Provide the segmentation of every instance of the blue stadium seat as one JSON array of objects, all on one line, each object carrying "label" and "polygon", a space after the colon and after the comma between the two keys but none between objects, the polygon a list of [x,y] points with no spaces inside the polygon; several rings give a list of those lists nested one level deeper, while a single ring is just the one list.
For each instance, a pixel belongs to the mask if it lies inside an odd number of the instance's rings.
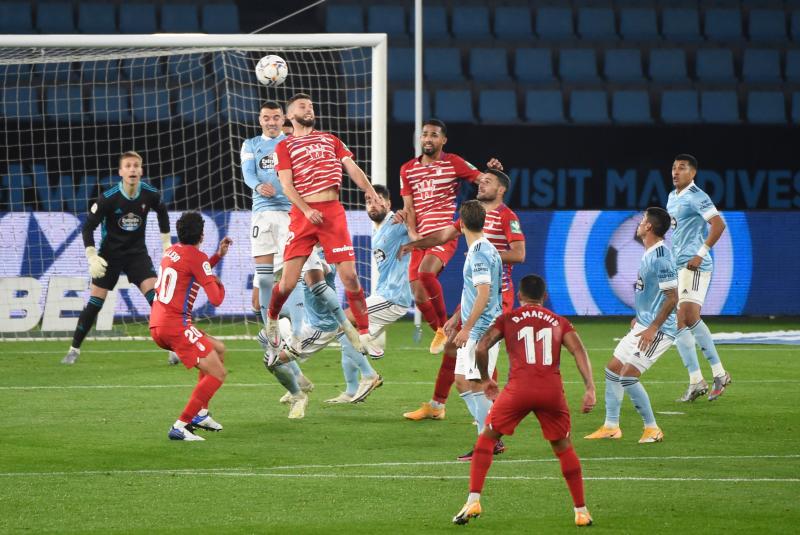
[{"label": "blue stadium seat", "polygon": [[612,96],[612,120],[617,123],[638,124],[653,123],[650,107],[649,95],[647,91],[641,90],[625,90],[614,92]]},{"label": "blue stadium seat", "polygon": [[49,119],[64,123],[70,122],[79,123],[83,120],[83,101],[80,87],[75,85],[59,85],[48,87],[44,96],[45,106],[45,115]]},{"label": "blue stadium seat", "polygon": [[40,210],[53,212],[62,211],[62,205],[60,191],[59,187],[53,188],[51,187],[47,170],[45,165],[41,164],[32,164],[31,169],[33,176],[33,181],[36,191],[36,195]]},{"label": "blue stadium seat", "polygon": [[35,89],[31,87],[19,86],[21,87],[8,87],[0,90],[0,116],[8,118],[15,118],[27,120],[37,120],[41,118],[38,95]]},{"label": "blue stadium seat", "polygon": [[641,83],[645,82],[642,67],[642,61],[640,49],[610,49],[606,51],[605,57],[604,74],[607,81],[614,83]]},{"label": "blue stadium seat", "polygon": [[681,49],[652,49],[650,55],[649,72],[649,76],[651,80],[658,83],[673,84],[688,83],[688,80],[685,51]]},{"label": "blue stadium seat", "polygon": [[[448,29],[446,8],[443,6],[435,5],[433,6],[427,6],[423,7],[423,39],[427,42],[437,42],[448,41],[450,36]],[[410,24],[410,33],[414,35],[414,25]],[[410,20],[414,20],[413,18],[414,14],[412,9]]]},{"label": "blue stadium seat", "polygon": [[33,25],[31,2],[2,2],[0,5],[0,34],[21,34],[34,33]]},{"label": "blue stadium seat", "polygon": [[186,123],[195,123],[216,122],[216,98],[214,89],[210,87],[205,87],[201,85],[197,85],[192,87],[187,87],[181,88],[179,94],[177,115]]},{"label": "blue stadium seat", "polygon": [[426,47],[424,51],[424,57],[423,66],[425,78],[430,81],[447,82],[460,82],[464,81],[464,76],[461,63],[460,52],[459,48],[442,48]]},{"label": "blue stadium seat", "polygon": [[531,84],[547,84],[556,82],[552,64],[552,57],[550,49],[546,48],[521,48],[516,50],[514,66],[514,73],[517,79],[520,83]]},{"label": "blue stadium seat", "polygon": [[190,4],[164,4],[161,8],[161,28],[163,32],[172,33],[194,33],[199,32],[200,26],[198,12],[196,5]]},{"label": "blue stadium seat", "polygon": [[239,14],[237,5],[233,3],[225,4],[207,4],[202,6],[202,32],[210,34],[225,34],[240,33]]},{"label": "blue stadium seat", "polygon": [[120,78],[120,67],[119,60],[98,60],[96,61],[86,61],[81,64],[81,80],[88,83],[99,83],[117,82]]},{"label": "blue stadium seat", "polygon": [[130,58],[122,60],[121,68],[122,72],[127,79],[134,81],[153,80],[163,75],[163,67],[158,58],[154,57],[147,57],[143,58]]},{"label": "blue stadium seat", "polygon": [[470,53],[470,58],[469,65],[470,75],[474,81],[486,83],[497,83],[510,82],[510,78],[508,70],[508,62],[505,48],[473,48]]},{"label": "blue stadium seat", "polygon": [[540,39],[549,40],[571,40],[575,39],[572,15],[572,11],[570,8],[552,7],[542,7],[537,10],[536,19],[536,33]]},{"label": "blue stadium seat", "polygon": [[0,65],[0,86],[4,85],[15,86],[24,81],[27,82],[31,80],[33,66],[30,64],[13,64],[9,65]]},{"label": "blue stadium seat", "polygon": [[72,4],[69,2],[58,1],[54,2],[39,3],[37,7],[36,27],[42,34],[68,34],[75,33],[75,24]]},{"label": "blue stadium seat", "polygon": [[796,84],[800,84],[800,50],[796,49],[792,50],[788,50],[786,54],[786,68],[785,70],[787,83],[788,82]]},{"label": "blue stadium seat", "polygon": [[251,124],[257,116],[260,104],[262,100],[259,95],[257,90],[254,86],[235,83],[229,83],[226,88],[224,97],[220,99],[220,114],[223,120],[230,121],[241,124]]},{"label": "blue stadium seat", "polygon": [[700,99],[700,111],[703,122],[715,124],[734,124],[740,122],[740,118],[738,106],[738,100],[736,92],[732,90],[723,90],[721,91],[702,91]]},{"label": "blue stadium seat", "polygon": [[752,9],[749,15],[749,36],[751,41],[758,42],[774,42],[779,43],[787,40],[785,15],[783,11],[775,9]]},{"label": "blue stadium seat", "polygon": [[582,7],[578,9],[578,33],[582,40],[601,41],[613,41],[618,39],[616,28],[614,11],[610,8],[598,7]]},{"label": "blue stadium seat", "polygon": [[247,84],[252,83],[254,63],[246,52],[228,51],[227,52],[215,53],[213,67],[217,81],[221,81],[227,78],[234,81]]},{"label": "blue stadium seat", "polygon": [[31,188],[32,184],[32,180],[30,175],[24,172],[22,164],[12,163],[8,165],[7,174],[2,175],[0,179],[3,187],[8,188],[9,192],[8,196],[6,200],[8,205],[13,208],[20,207],[24,207],[24,203],[25,191]]},{"label": "blue stadium seat", "polygon": [[800,42],[800,9],[791,12],[791,34],[792,40],[796,42]]},{"label": "blue stadium seat", "polygon": [[117,24],[114,4],[98,3],[80,3],[78,7],[78,31],[82,33],[91,34],[112,34],[116,32]]},{"label": "blue stadium seat", "polygon": [[739,41],[743,40],[742,21],[741,12],[738,7],[734,9],[724,8],[716,8],[708,9],[705,13],[705,36],[709,41],[718,42],[724,42]]},{"label": "blue stadium seat", "polygon": [[176,190],[182,185],[182,177],[175,175],[170,175],[162,177],[160,186],[161,200],[162,204],[170,204],[174,201]]},{"label": "blue stadium seat", "polygon": [[[399,122],[410,123],[414,122],[414,90],[397,90],[393,93],[392,112],[392,116],[395,121]],[[423,107],[423,118],[431,116],[431,100],[429,91],[424,90],[422,95]]]},{"label": "blue stadium seat", "polygon": [[533,33],[531,17],[531,13],[527,6],[523,7],[515,6],[511,7],[507,6],[498,6],[495,10],[494,33],[496,39],[504,41],[527,41],[533,39]]},{"label": "blue stadium seat", "polygon": [[371,113],[371,91],[367,89],[358,88],[360,89],[350,89],[346,90],[347,117],[351,120],[362,120],[366,117],[370,117]]},{"label": "blue stadium seat", "polygon": [[608,111],[607,96],[606,92],[601,90],[577,90],[572,92],[570,99],[570,117],[573,122],[581,124],[602,124],[610,122]]},{"label": "blue stadium seat", "polygon": [[785,124],[787,121],[786,114],[785,101],[783,93],[778,91],[752,91],[748,94],[747,103],[747,119],[750,123],[759,124]]},{"label": "blue stadium seat", "polygon": [[791,114],[792,122],[796,125],[800,124],[800,92],[794,92],[792,95],[792,107]]},{"label": "blue stadium seat", "polygon": [[356,48],[352,49],[345,49],[340,52],[340,65],[343,74],[350,79],[350,83],[354,83],[359,85],[359,87],[364,87],[368,82],[372,50],[371,48]]},{"label": "blue stadium seat", "polygon": [[154,4],[146,3],[122,3],[119,8],[119,28],[121,33],[136,34],[151,34],[157,32],[156,11]]},{"label": "blue stadium seat", "polygon": [[667,40],[674,42],[697,42],[703,40],[700,31],[699,11],[695,8],[668,8],[663,10],[662,15],[662,33]]},{"label": "blue stadium seat", "polygon": [[661,103],[661,118],[664,123],[671,124],[695,124],[700,122],[698,95],[696,91],[690,90],[670,90],[662,92]]},{"label": "blue stadium seat", "polygon": [[59,83],[68,83],[73,77],[71,65],[70,63],[39,63],[34,65],[33,74],[42,78],[43,81],[48,84]]},{"label": "blue stadium seat", "polygon": [[363,33],[365,30],[362,7],[359,5],[329,5],[326,12],[326,32],[333,33]]},{"label": "blue stadium seat", "polygon": [[455,38],[459,40],[474,41],[488,40],[492,38],[489,26],[489,11],[487,7],[466,5],[453,10],[452,27],[452,31]]},{"label": "blue stadium seat", "polygon": [[737,80],[734,73],[733,54],[729,48],[720,48],[718,49],[702,49],[698,50],[696,58],[696,74],[699,81],[706,83],[718,83],[735,84]]},{"label": "blue stadium seat", "polygon": [[559,90],[530,90],[525,92],[525,118],[527,122],[538,124],[563,124],[567,122],[564,115],[562,92]]},{"label": "blue stadium seat", "polygon": [[483,90],[479,92],[478,110],[478,114],[482,123],[487,124],[491,123],[506,124],[519,122],[519,115],[517,107],[516,92],[512,90]]},{"label": "blue stadium seat", "polygon": [[168,90],[157,87],[151,84],[138,84],[133,87],[131,98],[134,122],[162,122],[169,121],[172,115],[170,109],[170,95]]},{"label": "blue stadium seat", "polygon": [[770,49],[748,49],[744,51],[742,70],[742,76],[744,81],[748,83],[756,83],[779,84],[782,82],[780,71],[780,60],[778,51]]},{"label": "blue stadium seat", "polygon": [[208,58],[202,54],[191,54],[189,55],[176,55],[168,56],[167,61],[167,73],[171,84],[180,85],[184,85],[203,82],[206,77],[205,64]]},{"label": "blue stadium seat", "polygon": [[435,100],[434,113],[436,117],[446,122],[461,123],[470,123],[475,122],[474,112],[473,112],[471,91],[467,90],[437,90],[434,99]]},{"label": "blue stadium seat", "polygon": [[559,74],[562,81],[573,83],[596,83],[600,81],[597,69],[597,59],[593,49],[561,49],[559,52]]},{"label": "blue stadium seat", "polygon": [[406,37],[408,32],[405,10],[402,5],[373,5],[368,8],[367,15],[367,31],[373,33],[386,33],[390,38],[395,37]]},{"label": "blue stadium seat", "polygon": [[394,82],[405,82],[414,80],[414,49],[407,47],[403,48],[389,47],[388,52],[387,64],[388,73],[387,73],[389,81]]},{"label": "blue stadium seat", "polygon": [[624,40],[639,41],[657,41],[661,38],[658,33],[656,17],[656,12],[654,8],[624,8],[620,10],[620,33]]},{"label": "blue stadium seat", "polygon": [[101,84],[103,85],[95,85],[92,89],[92,98],[90,102],[90,109],[96,123],[129,123],[131,118],[130,92],[124,85],[115,84],[109,85]]}]

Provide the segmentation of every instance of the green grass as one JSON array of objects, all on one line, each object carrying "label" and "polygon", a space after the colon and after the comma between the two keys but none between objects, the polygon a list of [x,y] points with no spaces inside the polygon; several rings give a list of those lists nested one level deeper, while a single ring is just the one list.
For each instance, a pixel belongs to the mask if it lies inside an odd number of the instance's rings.
[{"label": "green grass", "polygon": [[[165,435],[186,401],[197,375],[180,367],[167,367],[165,353],[147,342],[88,341],[74,367],[60,366],[67,342],[2,342],[0,385],[0,532],[156,533],[187,529],[208,533],[429,533],[458,531],[508,533],[573,533],[571,502],[557,464],[533,417],[525,421],[507,443],[509,449],[492,465],[483,496],[484,516],[462,529],[449,524],[467,495],[469,465],[452,461],[471,447],[476,435],[462,401],[452,393],[445,422],[407,422],[400,415],[429,398],[439,359],[411,342],[411,323],[402,323],[390,329],[387,357],[374,363],[387,381],[363,405],[325,406],[321,401],[337,394],[342,386],[339,353],[329,349],[313,357],[303,368],[316,385],[304,421],[288,421],[286,407],[276,403],[283,391],[264,370],[254,342],[227,341],[229,378],[213,401],[212,411],[226,429],[201,443],[170,442]],[[596,522],[591,533],[792,532],[800,521],[800,457],[795,437],[799,424],[800,350],[792,346],[721,346],[720,351],[734,382],[718,402],[675,403],[685,386],[686,374],[673,349],[643,379],[656,410],[681,414],[656,414],[667,439],[661,444],[637,445],[642,423],[627,398],[623,406],[621,442],[589,442],[581,438],[603,423],[603,368],[618,338],[626,332],[626,320],[575,321],[591,356],[598,388],[598,408],[589,416],[577,413],[582,390],[572,358],[565,354],[562,370],[571,407],[576,449],[582,459],[587,501]],[[713,322],[712,330],[757,330],[790,327],[792,322]],[[501,372],[508,368],[503,355]]]}]

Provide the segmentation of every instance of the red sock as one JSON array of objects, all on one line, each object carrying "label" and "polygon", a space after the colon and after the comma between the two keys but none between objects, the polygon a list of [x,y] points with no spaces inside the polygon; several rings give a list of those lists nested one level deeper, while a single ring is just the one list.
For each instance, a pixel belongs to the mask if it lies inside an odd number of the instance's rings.
[{"label": "red sock", "polygon": [[358,330],[363,334],[364,333],[369,332],[369,320],[366,301],[363,289],[362,287],[356,292],[345,291],[345,293],[349,306],[353,313]]},{"label": "red sock", "polygon": [[449,393],[454,382],[454,371],[456,364],[456,355],[448,353],[447,348],[442,358],[435,385],[433,400],[440,403],[445,403],[449,395]]},{"label": "red sock", "polygon": [[439,317],[430,301],[426,301],[415,304],[419,310],[421,314],[425,320],[429,325],[434,332],[438,330],[442,326],[439,322]]},{"label": "red sock", "polygon": [[283,305],[289,297],[290,293],[284,293],[281,289],[281,284],[279,283],[274,286],[269,304],[268,313],[269,318],[274,320],[278,319],[278,316]]},{"label": "red sock", "polygon": [[435,310],[439,320],[439,325],[444,325],[448,318],[444,299],[442,287],[435,273],[419,272],[419,279],[429,296],[429,302]]},{"label": "red sock", "polygon": [[479,493],[482,491],[487,473],[493,461],[493,452],[496,441],[482,434],[479,436],[474,448],[470,469],[470,492]]},{"label": "red sock", "polygon": [[204,405],[207,405],[210,400],[222,384],[220,380],[210,375],[207,375],[199,381],[194,389],[188,402],[180,416],[179,420],[188,424]]},{"label": "red sock", "polygon": [[565,479],[574,503],[574,507],[581,507],[585,506],[584,491],[581,466],[578,458],[574,450],[571,446],[569,449],[556,454],[560,462],[562,473]]},{"label": "red sock", "polygon": [[[206,375],[203,371],[199,370],[198,371],[198,384]],[[208,409],[208,402],[205,402],[201,407],[201,409]]]}]

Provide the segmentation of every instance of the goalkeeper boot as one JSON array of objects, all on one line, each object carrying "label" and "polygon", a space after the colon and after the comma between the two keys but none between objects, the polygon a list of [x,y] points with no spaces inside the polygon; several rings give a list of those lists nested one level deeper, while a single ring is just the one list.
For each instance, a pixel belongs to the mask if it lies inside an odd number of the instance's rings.
[{"label": "goalkeeper boot", "polygon": [[694,383],[689,385],[685,393],[675,401],[679,402],[692,402],[697,398],[702,396],[708,392],[708,385],[705,380],[701,379],[698,383]]},{"label": "goalkeeper boot", "polygon": [[442,352],[447,341],[447,336],[445,333],[443,328],[439,327],[436,331],[433,339],[430,345],[429,350],[431,354],[437,354]]},{"label": "goalkeeper boot", "polygon": [[362,402],[369,396],[371,392],[383,385],[383,380],[381,374],[376,374],[375,376],[363,378],[361,379],[357,390],[353,397],[352,403],[357,403]]},{"label": "goalkeeper boot", "polygon": [[168,438],[171,440],[196,441],[204,441],[205,439],[193,433],[188,429],[186,427],[182,428],[172,426],[168,433]]},{"label": "goalkeeper boot", "polygon": [[290,403],[290,408],[288,416],[289,419],[300,419],[304,418],[306,409],[308,402],[308,395],[301,391],[299,394],[291,396]]},{"label": "goalkeeper boot", "polygon": [[641,444],[649,443],[662,442],[664,437],[663,432],[657,427],[645,427],[642,435],[638,442]]},{"label": "goalkeeper boot", "polygon": [[481,515],[482,512],[480,502],[476,500],[476,501],[466,503],[452,521],[453,523],[459,525],[464,525],[468,523],[470,519],[477,518]]},{"label": "goalkeeper boot", "polygon": [[708,396],[708,400],[712,401],[718,398],[722,395],[725,390],[726,386],[731,383],[731,378],[730,374],[726,372],[723,376],[714,377],[713,383],[713,387],[711,391]]},{"label": "goalkeeper boot", "polygon": [[76,348],[70,347],[69,351],[61,361],[62,364],[72,365],[78,360],[80,353],[80,349]]},{"label": "goalkeeper boot", "polygon": [[403,414],[405,418],[416,421],[427,419],[440,420],[445,420],[445,407],[437,409],[433,408],[429,402],[424,402],[420,408],[414,411],[407,412]]},{"label": "goalkeeper boot", "polygon": [[345,392],[341,392],[338,396],[324,401],[325,403],[330,404],[335,404],[352,403],[354,399],[354,396],[349,394]]},{"label": "goalkeeper boot", "polygon": [[603,425],[596,431],[584,437],[586,439],[594,440],[595,439],[618,439],[622,438],[622,433],[620,427],[608,427]]},{"label": "goalkeeper boot", "polygon": [[586,507],[580,508],[575,508],[575,526],[582,527],[591,526],[593,522],[591,515]]},{"label": "goalkeeper boot", "polygon": [[177,354],[173,351],[169,351],[168,356],[168,365],[172,365],[170,366],[176,365],[180,363],[180,359]]},{"label": "goalkeeper boot", "polygon": [[212,418],[210,413],[208,412],[204,415],[197,414],[192,420],[191,424],[193,427],[203,429],[207,431],[221,431],[224,427]]}]

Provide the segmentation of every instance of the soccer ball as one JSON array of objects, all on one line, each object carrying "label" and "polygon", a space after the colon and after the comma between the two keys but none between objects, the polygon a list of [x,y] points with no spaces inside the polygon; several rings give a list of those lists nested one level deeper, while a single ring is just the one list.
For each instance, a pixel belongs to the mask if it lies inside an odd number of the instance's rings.
[{"label": "soccer ball", "polygon": [[276,55],[269,55],[260,59],[256,65],[255,70],[256,77],[260,83],[268,87],[278,86],[284,82],[288,74],[288,65],[284,59]]}]

